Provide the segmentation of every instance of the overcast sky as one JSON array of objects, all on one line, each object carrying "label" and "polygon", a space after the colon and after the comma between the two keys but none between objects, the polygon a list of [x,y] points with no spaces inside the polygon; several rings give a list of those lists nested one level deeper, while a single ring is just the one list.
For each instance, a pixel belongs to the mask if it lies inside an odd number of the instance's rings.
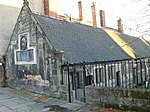
[{"label": "overcast sky", "polygon": [[[140,25],[138,26],[136,25],[141,23],[144,24],[143,20],[141,15],[143,14],[144,15],[150,1],[150,0],[82,0],[86,2],[86,10],[87,20],[90,21],[92,20],[91,12],[91,8],[92,2],[95,2],[96,4],[96,9],[99,10],[104,10],[105,12],[106,20],[106,24],[108,27],[117,28],[117,20],[121,17],[124,23],[125,32],[128,33],[132,33],[132,35],[137,35],[136,32],[133,31],[137,29]],[[53,0],[55,4],[55,2],[59,2],[60,8],[59,13],[63,14],[67,14],[72,16],[73,17],[78,18],[78,1],[80,0]],[[24,0],[0,0],[0,3],[3,4],[8,4],[12,6],[22,7],[23,1]],[[149,21],[149,18],[148,20],[146,19],[147,22],[144,23],[150,22]],[[141,35],[139,34],[138,34],[139,36]],[[134,30],[132,30],[133,28]],[[136,2],[137,1],[139,2]],[[140,18],[142,19],[139,19]]]}]

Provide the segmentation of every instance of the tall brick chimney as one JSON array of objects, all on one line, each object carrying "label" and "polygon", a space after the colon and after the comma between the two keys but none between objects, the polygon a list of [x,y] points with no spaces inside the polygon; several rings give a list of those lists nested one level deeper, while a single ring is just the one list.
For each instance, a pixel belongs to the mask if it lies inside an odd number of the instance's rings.
[{"label": "tall brick chimney", "polygon": [[44,6],[44,14],[49,16],[49,0],[43,0]]},{"label": "tall brick chimney", "polygon": [[83,20],[82,9],[82,2],[80,0],[78,3],[79,15],[79,21]]},{"label": "tall brick chimney", "polygon": [[93,26],[97,27],[97,23],[96,20],[97,22],[96,17],[96,10],[94,2],[93,2],[91,7],[92,13],[93,25]]},{"label": "tall brick chimney", "polygon": [[99,11],[100,17],[100,23],[101,27],[106,27],[105,18],[105,11],[101,10]]},{"label": "tall brick chimney", "polygon": [[123,24],[123,20],[122,22],[121,18],[119,18],[118,23],[118,32],[123,33],[124,33]]}]

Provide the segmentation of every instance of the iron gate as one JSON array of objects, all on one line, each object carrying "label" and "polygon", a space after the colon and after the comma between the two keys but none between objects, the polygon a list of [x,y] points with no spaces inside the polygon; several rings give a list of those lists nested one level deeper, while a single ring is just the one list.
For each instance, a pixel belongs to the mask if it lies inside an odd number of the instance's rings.
[{"label": "iron gate", "polygon": [[70,102],[77,100],[84,102],[85,102],[85,88],[86,84],[84,83],[86,82],[85,75],[86,77],[85,65],[81,66],[80,65],[80,70],[78,71],[77,72],[76,68],[77,70],[76,65],[67,64],[67,71],[68,85],[69,101]]}]

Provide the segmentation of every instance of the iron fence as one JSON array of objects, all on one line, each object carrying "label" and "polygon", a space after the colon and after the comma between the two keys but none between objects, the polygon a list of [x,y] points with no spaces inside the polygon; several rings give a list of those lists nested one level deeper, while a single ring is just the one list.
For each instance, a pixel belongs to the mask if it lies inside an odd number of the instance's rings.
[{"label": "iron fence", "polygon": [[86,102],[85,101],[85,87],[89,85],[95,86],[98,87],[102,87],[121,88],[135,88],[146,89],[150,89],[150,58],[140,58],[136,59],[131,59],[106,61],[94,62],[87,62],[70,64],[68,63],[62,66],[62,84],[67,85],[68,85],[69,98],[69,102],[71,102],[71,99],[75,99]]},{"label": "iron fence", "polygon": [[[91,85],[101,87],[112,87],[131,88],[150,88],[150,58],[139,58],[137,59],[130,59],[122,60],[108,61],[92,62],[88,62],[72,64],[68,64],[63,66],[63,67],[68,66],[67,68],[69,69],[72,80],[73,79],[72,77],[78,78],[77,79],[78,86],[84,86]],[[73,88],[75,82],[71,81]],[[63,79],[65,78],[64,76]]]}]

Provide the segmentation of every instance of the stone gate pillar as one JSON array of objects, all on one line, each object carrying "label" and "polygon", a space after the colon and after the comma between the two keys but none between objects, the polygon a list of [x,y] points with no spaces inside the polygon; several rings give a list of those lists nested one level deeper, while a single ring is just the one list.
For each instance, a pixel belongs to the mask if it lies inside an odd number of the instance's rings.
[{"label": "stone gate pillar", "polygon": [[0,62],[0,87],[3,87],[4,85],[4,73],[3,64],[4,63]]}]

